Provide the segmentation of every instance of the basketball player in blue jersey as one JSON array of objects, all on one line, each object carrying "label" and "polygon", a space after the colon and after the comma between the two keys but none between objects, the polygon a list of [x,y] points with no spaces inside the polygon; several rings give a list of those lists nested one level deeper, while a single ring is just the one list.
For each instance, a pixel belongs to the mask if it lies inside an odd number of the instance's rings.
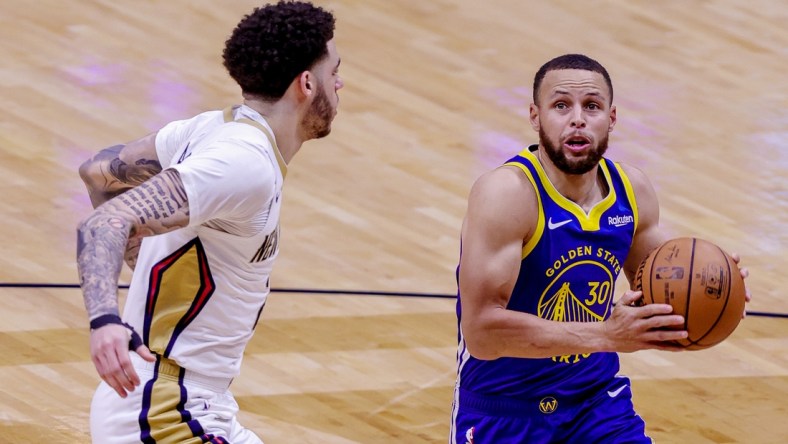
[{"label": "basketball player in blue jersey", "polygon": [[616,119],[612,83],[605,67],[583,55],[569,54],[553,59],[540,68],[535,77],[529,123],[539,134],[539,144],[528,147],[501,167],[482,175],[472,187],[462,233],[460,264],[458,268],[458,372],[452,408],[451,444],[569,443],[650,443],[643,420],[634,411],[628,378],[619,375],[618,353],[647,349],[678,350],[667,342],[685,337],[688,332],[661,328],[681,326],[684,320],[665,304],[635,306],[642,293],[628,290],[613,306],[614,282],[622,270],[631,283],[638,265],[652,249],[668,239],[658,228],[659,209],[654,189],[641,171],[603,158]]},{"label": "basketball player in blue jersey", "polygon": [[[95,209],[78,227],[77,259],[83,295],[91,324],[90,347],[92,360],[102,380],[93,398],[90,419],[92,442],[99,444],[156,443],[212,443],[261,444],[261,439],[236,421],[238,406],[228,388],[239,372],[245,346],[251,338],[269,292],[269,276],[278,253],[280,205],[287,164],[306,140],[328,136],[338,105],[338,90],[344,85],[338,73],[340,61],[333,38],[335,21],[332,14],[307,2],[283,1],[256,9],[242,19],[225,44],[224,65],[242,90],[243,104],[169,123],[157,132],[127,144],[106,149],[83,164],[80,170]],[[124,256],[134,271],[121,318],[116,287]]]}]

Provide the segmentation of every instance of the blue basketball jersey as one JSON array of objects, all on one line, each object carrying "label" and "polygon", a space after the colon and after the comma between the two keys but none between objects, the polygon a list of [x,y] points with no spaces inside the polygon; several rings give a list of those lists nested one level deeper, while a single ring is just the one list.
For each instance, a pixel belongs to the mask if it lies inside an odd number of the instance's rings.
[{"label": "blue basketball jersey", "polygon": [[[524,245],[519,275],[506,308],[532,314],[544,319],[560,322],[601,322],[611,315],[615,281],[626,260],[638,222],[638,214],[633,190],[629,180],[619,165],[607,159],[600,161],[599,172],[608,187],[608,195],[587,213],[578,205],[561,195],[552,184],[532,151],[536,149],[535,145],[524,150],[504,164],[520,168],[536,190],[539,206],[535,232]],[[462,400],[462,393],[491,397],[502,396],[532,402],[536,411],[561,409],[562,404],[585,398],[584,394],[606,387],[619,371],[618,355],[614,353],[598,353],[562,356],[542,359],[504,358],[493,360],[478,360],[468,353],[459,324],[462,315],[459,294],[457,305],[458,327],[458,368],[457,389]]]}]

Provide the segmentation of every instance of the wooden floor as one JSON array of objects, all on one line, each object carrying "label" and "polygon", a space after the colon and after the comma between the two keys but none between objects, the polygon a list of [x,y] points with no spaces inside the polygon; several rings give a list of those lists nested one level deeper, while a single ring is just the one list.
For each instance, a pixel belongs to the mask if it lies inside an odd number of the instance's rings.
[{"label": "wooden floor", "polygon": [[[608,154],[648,172],[662,202],[663,224],[671,233],[704,237],[741,254],[751,271],[752,311],[788,313],[788,3],[779,0],[653,1],[389,0],[335,0],[322,3],[338,16],[337,38],[345,83],[339,115],[330,138],[308,143],[291,164],[283,216],[282,253],[272,282],[275,287],[453,294],[459,230],[470,185],[481,172],[496,166],[536,138],[526,120],[534,72],[545,60],[567,52],[583,52],[601,61],[612,75],[619,119]],[[234,25],[257,1],[176,0],[156,2],[104,0],[4,0],[0,7],[0,277],[2,283],[75,283],[75,225],[90,207],[77,173],[77,164],[98,149],[141,136],[167,122],[239,102],[239,91],[221,68],[221,46]],[[243,422],[270,444],[313,443],[446,443],[454,374],[455,324],[453,299],[276,293],[271,298],[234,387]],[[750,315],[728,341],[710,350],[675,354],[644,352],[623,356],[624,371],[634,379],[635,404],[659,443],[788,443],[788,319]],[[3,287],[0,296],[0,443],[82,443],[87,439],[89,402],[98,378],[89,359],[86,315],[77,289]]]}]

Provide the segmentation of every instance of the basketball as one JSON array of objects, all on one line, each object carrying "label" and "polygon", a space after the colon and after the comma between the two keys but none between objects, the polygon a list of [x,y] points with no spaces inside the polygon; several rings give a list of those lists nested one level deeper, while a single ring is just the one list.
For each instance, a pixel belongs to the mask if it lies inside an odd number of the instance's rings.
[{"label": "basketball", "polygon": [[643,304],[660,303],[671,304],[674,313],[685,317],[684,329],[688,331],[688,337],[675,342],[689,350],[703,349],[716,345],[728,337],[739,324],[745,305],[745,286],[738,267],[731,257],[715,244],[698,238],[679,238],[668,241],[650,253],[639,266],[634,281],[635,289],[643,292]]}]

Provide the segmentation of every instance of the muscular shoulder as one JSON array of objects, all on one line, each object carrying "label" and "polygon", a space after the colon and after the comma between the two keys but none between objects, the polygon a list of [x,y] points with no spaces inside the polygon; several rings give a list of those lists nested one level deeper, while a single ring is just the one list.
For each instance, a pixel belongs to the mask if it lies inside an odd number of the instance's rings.
[{"label": "muscular shoulder", "polygon": [[651,182],[645,173],[639,169],[628,164],[618,163],[628,178],[632,186],[637,202],[638,207],[640,211],[649,210],[650,208],[658,206],[657,198],[655,190]]},{"label": "muscular shoulder", "polygon": [[492,230],[497,230],[520,233],[524,239],[532,230],[535,225],[538,212],[538,202],[535,189],[522,170],[513,166],[503,166],[486,173],[479,177],[471,189],[466,222],[482,224]]},{"label": "muscular shoulder", "polygon": [[658,229],[660,214],[658,198],[655,190],[646,174],[637,168],[629,165],[620,164],[622,169],[628,177],[634,192],[639,218],[637,231],[635,237],[635,246],[645,239],[648,245],[642,249],[646,252],[662,239],[662,235]]},{"label": "muscular shoulder", "polygon": [[650,188],[650,182],[648,178],[643,171],[638,168],[628,164],[620,162],[617,162],[629,179],[633,187],[636,191],[640,188],[647,184]]},{"label": "muscular shoulder", "polygon": [[474,184],[471,190],[470,199],[490,203],[509,201],[508,203],[515,205],[519,203],[525,203],[532,202],[536,205],[536,197],[535,190],[523,171],[516,167],[512,166],[503,166],[485,173],[479,177]]}]

